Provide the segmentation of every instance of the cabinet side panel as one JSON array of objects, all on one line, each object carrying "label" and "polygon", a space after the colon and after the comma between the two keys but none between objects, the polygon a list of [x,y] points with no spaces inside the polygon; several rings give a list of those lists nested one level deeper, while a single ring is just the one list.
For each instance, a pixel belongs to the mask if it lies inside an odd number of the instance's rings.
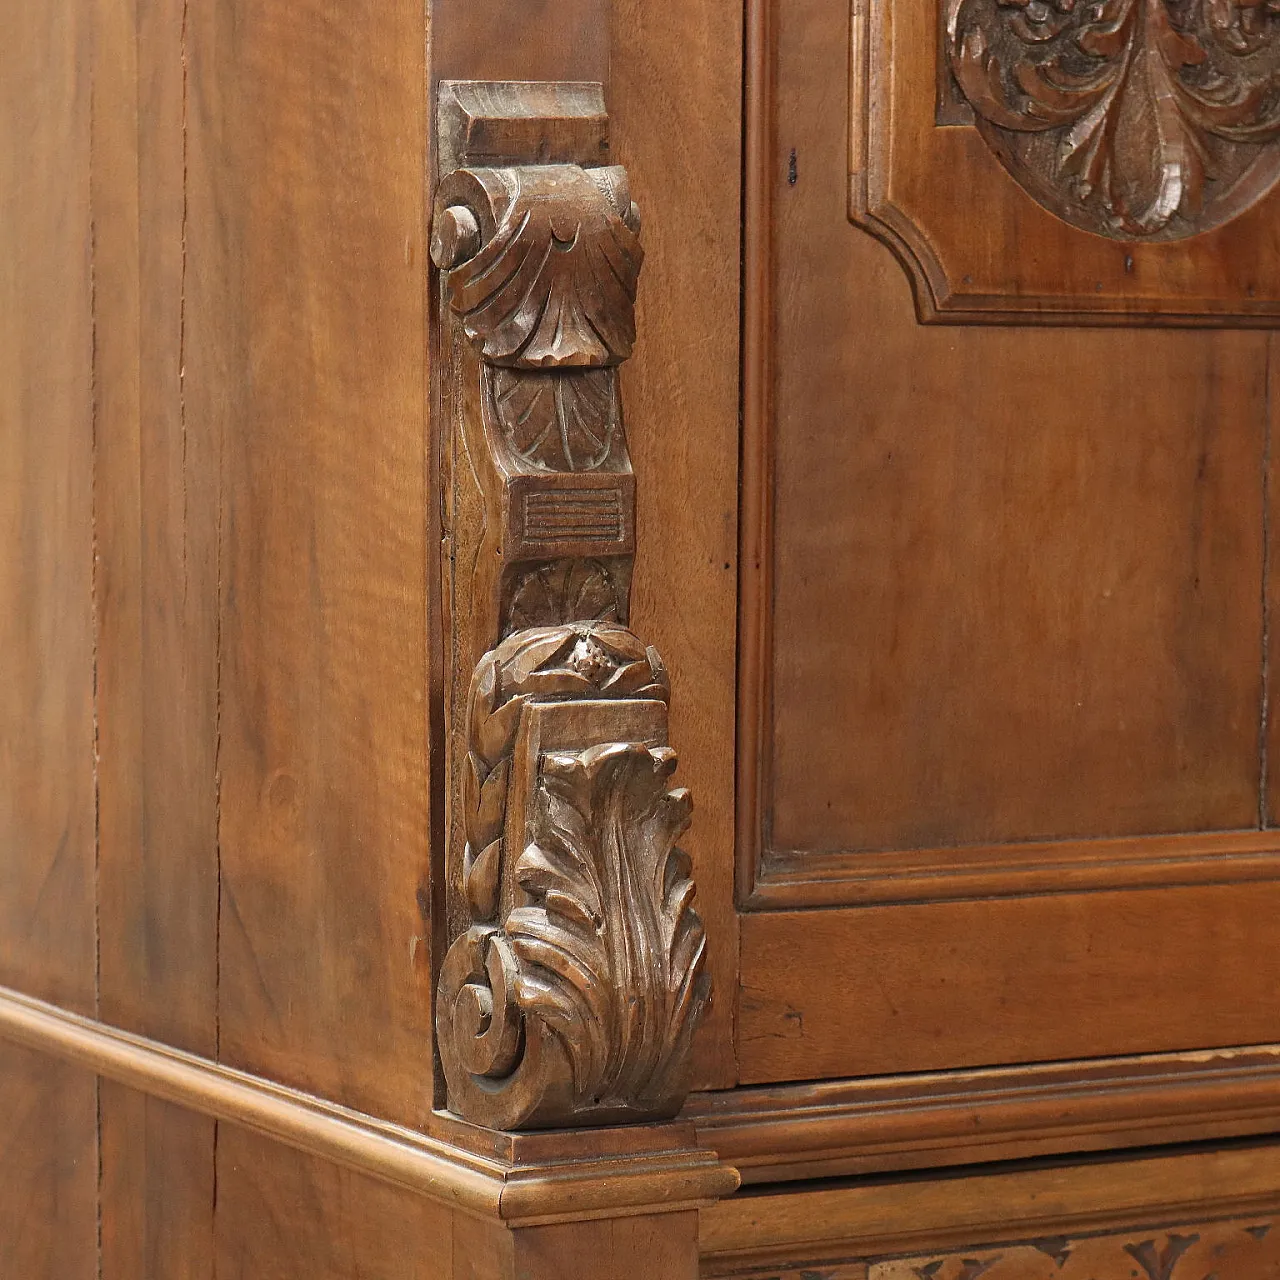
[{"label": "cabinet side panel", "polygon": [[94,840],[92,376],[89,186],[89,107],[88,29],[75,4],[59,1],[31,8],[10,7],[0,19],[0,242],[0,402],[0,774],[0,982],[91,1012],[94,998]]},{"label": "cabinet side panel", "polygon": [[5,1117],[0,1143],[0,1276],[17,1280],[95,1280],[98,1275],[96,1096],[94,1076],[38,1053],[0,1041],[0,1116]]},{"label": "cabinet side panel", "polygon": [[[286,1277],[305,1277],[309,1280],[450,1280],[454,1274],[453,1215],[449,1210],[411,1192],[386,1185],[227,1125],[222,1128],[218,1144],[217,1269],[218,1280],[282,1280]],[[476,1267],[476,1280],[490,1273]]]},{"label": "cabinet side panel", "polygon": [[416,902],[428,876],[427,550],[425,505],[423,171],[426,129],[422,5],[405,0],[337,6],[322,0],[219,0],[188,12],[190,196],[188,259],[187,404],[222,426],[220,780],[220,1055],[222,1060],[404,1122],[420,1122],[430,1106],[431,1062],[428,930]]}]

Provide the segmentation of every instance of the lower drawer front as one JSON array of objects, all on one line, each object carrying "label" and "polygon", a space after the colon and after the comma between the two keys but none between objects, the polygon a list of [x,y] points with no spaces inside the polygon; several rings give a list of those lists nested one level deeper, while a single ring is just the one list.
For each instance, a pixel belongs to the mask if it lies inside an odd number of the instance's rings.
[{"label": "lower drawer front", "polygon": [[878,1180],[818,1189],[792,1188],[741,1195],[703,1212],[703,1275],[763,1280],[1083,1280],[1280,1280],[1280,1143],[1216,1149],[901,1180]]}]

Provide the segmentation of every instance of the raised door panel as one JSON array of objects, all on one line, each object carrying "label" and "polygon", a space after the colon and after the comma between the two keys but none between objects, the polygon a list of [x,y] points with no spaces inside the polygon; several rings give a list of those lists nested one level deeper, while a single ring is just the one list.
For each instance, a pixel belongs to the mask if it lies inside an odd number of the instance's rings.
[{"label": "raised door panel", "polygon": [[[1265,924],[1279,871],[1270,721],[1272,335],[1236,329],[918,323],[909,271],[849,216],[849,141],[857,138],[861,16],[839,0],[752,5],[749,117],[739,816],[739,902],[743,908],[739,1078],[759,1082],[1165,1051],[1280,1040],[1280,1012],[1270,1000],[1280,956]],[[997,164],[1001,198],[954,202],[933,174],[939,217],[963,217],[974,240],[1028,194]],[[1014,240],[1005,249],[1065,281],[1074,269],[1072,241]],[[1194,266],[1195,234],[1160,245]],[[1253,236],[1243,218],[1223,221],[1217,236]]]}]

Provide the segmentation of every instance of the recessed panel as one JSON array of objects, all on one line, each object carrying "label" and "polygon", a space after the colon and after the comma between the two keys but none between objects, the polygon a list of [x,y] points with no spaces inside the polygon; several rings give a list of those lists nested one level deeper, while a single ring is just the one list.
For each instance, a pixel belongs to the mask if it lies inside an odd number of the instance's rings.
[{"label": "recessed panel", "polygon": [[[843,123],[834,111],[846,18],[839,0],[803,0],[774,10],[776,160],[772,170],[773,408],[767,443],[772,465],[767,684],[761,741],[761,832],[766,860],[936,850],[1025,842],[1048,843],[1257,828],[1262,774],[1265,476],[1269,339],[1260,333],[1083,328],[937,328],[918,325],[899,265],[843,216]],[[969,203],[962,212],[976,234],[999,211]]]}]

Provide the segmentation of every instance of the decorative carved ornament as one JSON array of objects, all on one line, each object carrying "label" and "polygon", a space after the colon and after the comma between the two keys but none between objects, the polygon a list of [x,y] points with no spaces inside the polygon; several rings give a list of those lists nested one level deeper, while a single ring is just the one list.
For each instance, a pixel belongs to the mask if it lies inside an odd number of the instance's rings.
[{"label": "decorative carved ornament", "polygon": [[1271,1214],[1258,1218],[1092,1234],[1054,1234],[1003,1245],[982,1245],[900,1257],[863,1259],[827,1266],[753,1272],[741,1276],[741,1280],[1118,1280],[1262,1280],[1280,1273],[1280,1233]]},{"label": "decorative carved ornament", "polygon": [[1022,1280],[1258,1280],[1277,1273],[1280,1263],[1280,1234],[1268,1218],[1083,1237],[1055,1236],[997,1248],[988,1247],[943,1254],[875,1262],[856,1274],[869,1280]]},{"label": "decorative carved ornament", "polygon": [[1118,239],[1177,239],[1202,232],[1235,216],[1269,188],[1280,172],[1280,4],[1275,0],[946,0],[946,47],[955,80],[976,112],[979,130],[1011,174],[1043,205],[1077,227]]},{"label": "decorative carved ornament", "polygon": [[[671,1117],[686,1097],[691,1037],[711,995],[689,859],[675,844],[691,820],[689,792],[668,786],[677,758],[667,742],[668,679],[660,658],[626,628],[634,539],[634,480],[627,451],[617,370],[635,341],[634,300],[640,266],[639,219],[623,169],[594,163],[608,148],[600,86],[444,85],[440,128],[447,170],[436,199],[431,252],[443,275],[445,318],[453,337],[447,381],[453,433],[447,470],[450,626],[455,673],[446,697],[450,780],[446,877],[450,937],[437,988],[437,1036],[451,1110],[476,1123],[511,1130]],[[475,139],[508,164],[469,166]],[[530,119],[552,101],[560,114],[539,131]]]},{"label": "decorative carved ornament", "polygon": [[[910,276],[921,321],[955,323],[1274,327],[1280,320],[1280,256],[1274,251],[1280,169],[1280,0],[851,0],[849,218],[890,246]],[[748,170],[760,176],[747,212],[790,198],[783,137],[761,128]],[[772,118],[784,121],[783,88],[764,77]],[[749,244],[767,233],[770,218],[747,226]],[[804,186],[804,154],[799,155],[797,193]],[[770,65],[759,50],[752,65]]]}]

